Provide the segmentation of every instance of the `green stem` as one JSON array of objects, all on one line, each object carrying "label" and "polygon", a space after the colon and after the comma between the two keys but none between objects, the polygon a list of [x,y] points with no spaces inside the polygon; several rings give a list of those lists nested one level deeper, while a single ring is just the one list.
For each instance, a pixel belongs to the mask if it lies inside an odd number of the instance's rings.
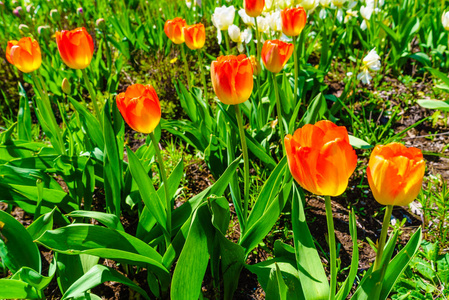
[{"label": "green stem", "polygon": [[[256,46],[256,65],[258,66],[260,63],[261,56],[261,52],[260,45],[261,45],[260,38],[260,34],[258,29],[257,18],[255,18],[255,27],[257,43]],[[259,100],[259,104],[261,102],[261,98],[260,85],[260,75],[262,74],[258,74],[257,76],[256,74],[257,88],[257,99]]]},{"label": "green stem", "polygon": [[107,32],[103,31],[103,36],[105,44],[106,51],[107,65],[108,69],[109,67],[109,72],[113,71],[112,70],[112,59],[110,50],[109,45],[107,41],[107,38],[106,33]]},{"label": "green stem", "polygon": [[373,268],[373,272],[377,270],[381,267],[381,262],[384,248],[391,217],[393,208],[393,205],[387,205],[383,221],[382,229],[380,238],[378,243],[376,259],[375,260]]},{"label": "green stem", "polygon": [[329,249],[330,253],[330,283],[329,300],[335,299],[336,289],[336,270],[336,248],[335,235],[332,209],[330,196],[325,196],[325,203],[326,215],[328,231]]},{"label": "green stem", "polygon": [[87,73],[85,69],[81,69],[82,74],[89,93],[91,97],[92,102],[95,112],[97,119],[98,119],[101,126],[102,129],[103,127],[103,123],[101,117],[100,111],[97,102],[96,95],[91,84],[89,79],[87,75]]},{"label": "green stem", "polygon": [[248,216],[249,194],[249,185],[250,181],[249,172],[249,160],[246,140],[245,131],[243,127],[243,121],[239,106],[239,104],[234,105],[237,120],[238,124],[242,148],[244,163],[244,212],[243,212],[245,224]]},{"label": "green stem", "polygon": [[184,62],[185,74],[187,78],[188,89],[190,90],[192,87],[191,82],[189,69],[186,57],[185,48],[185,44],[182,44],[181,47],[181,54],[183,62]]},{"label": "green stem", "polygon": [[171,217],[172,209],[171,200],[169,196],[168,185],[165,167],[164,166],[162,157],[155,137],[153,132],[152,131],[149,135],[153,144],[153,146],[155,150],[158,163],[161,176],[164,187],[166,204],[167,223],[167,227],[168,237],[166,237],[167,248],[168,248],[171,242]]},{"label": "green stem", "polygon": [[283,155],[285,156],[284,137],[285,137],[283,120],[282,115],[280,100],[278,84],[276,78],[276,74],[272,73],[272,77],[273,79],[275,92],[276,102],[276,108],[278,117],[278,121],[280,130],[281,142],[281,146],[283,151]]},{"label": "green stem", "polygon": [[[56,121],[56,119],[52,110],[50,100],[47,93],[44,93],[44,92],[36,75],[34,72],[30,72],[31,76],[36,87],[37,88],[46,111],[45,115],[50,119],[49,121],[52,123],[53,130],[52,134],[56,135],[57,145],[52,145],[57,149],[60,154],[64,154],[65,150],[64,149],[64,145],[60,130],[60,128]],[[48,121],[48,120],[44,120],[44,121]]]},{"label": "green stem", "polygon": [[294,81],[295,79],[294,86],[294,99],[293,103],[295,106],[296,107],[297,98],[298,94],[297,92],[298,88],[298,57],[297,50],[298,52],[297,45],[297,36],[294,36],[293,39],[293,43],[294,47],[293,51],[294,57]]},{"label": "green stem", "polygon": [[207,103],[208,98],[207,95],[207,85],[206,78],[204,72],[203,63],[202,54],[202,50],[200,49],[199,48],[198,53],[200,66],[200,70],[201,78],[204,90],[204,98]]},{"label": "green stem", "polygon": [[227,55],[230,55],[230,46],[229,37],[227,33],[227,31],[223,31],[222,33],[225,37],[225,41],[227,49]]}]

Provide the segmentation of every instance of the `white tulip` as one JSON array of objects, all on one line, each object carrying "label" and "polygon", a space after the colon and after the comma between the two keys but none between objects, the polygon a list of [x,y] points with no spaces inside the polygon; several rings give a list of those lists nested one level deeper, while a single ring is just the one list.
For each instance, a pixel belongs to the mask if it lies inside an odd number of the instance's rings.
[{"label": "white tulip", "polygon": [[442,16],[442,24],[445,30],[449,31],[449,10],[448,12],[444,12]]},{"label": "white tulip", "polygon": [[301,2],[301,6],[303,6],[306,11],[313,11],[319,4],[319,0],[304,0]]},{"label": "white tulip", "polygon": [[340,9],[341,8],[342,8],[347,1],[348,0],[332,0],[332,4],[336,7]]},{"label": "white tulip", "polygon": [[269,28],[269,24],[266,18],[262,17],[263,16],[258,16],[257,19],[258,31],[261,32],[268,32]]},{"label": "white tulip", "polygon": [[247,44],[251,41],[252,35],[251,29],[247,28],[242,33],[237,25],[231,24],[228,29],[228,33],[230,37],[233,42],[237,43],[237,47],[240,53],[244,52],[243,42]]},{"label": "white tulip", "polygon": [[282,31],[282,27],[281,12],[278,10],[267,15],[265,18],[267,22],[270,29],[275,32],[280,32]]},{"label": "white tulip", "polygon": [[247,15],[245,9],[240,9],[238,12],[244,24],[248,26],[254,27],[255,23],[255,18]]},{"label": "white tulip", "polygon": [[217,35],[218,43],[221,44],[222,38],[221,30],[228,30],[229,26],[233,23],[235,15],[235,10],[234,6],[226,7],[227,6],[223,6],[221,7],[216,7],[213,15],[212,16],[212,21],[213,25],[217,28]]},{"label": "white tulip", "polygon": [[370,74],[368,69],[362,69],[362,72],[357,75],[357,79],[362,81],[363,84],[367,84],[370,85],[370,80],[371,82],[372,76]]},{"label": "white tulip", "polygon": [[319,0],[320,5],[325,8],[329,8],[331,3],[331,0]]}]

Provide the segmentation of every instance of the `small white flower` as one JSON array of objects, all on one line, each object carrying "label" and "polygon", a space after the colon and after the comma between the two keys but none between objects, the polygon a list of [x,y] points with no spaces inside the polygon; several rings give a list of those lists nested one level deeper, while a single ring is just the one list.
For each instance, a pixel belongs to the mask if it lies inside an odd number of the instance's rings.
[{"label": "small white flower", "polygon": [[380,57],[377,53],[375,48],[373,48],[363,60],[363,65],[373,71],[377,71],[380,70],[381,65],[380,61]]},{"label": "small white flower", "polygon": [[370,74],[368,69],[362,69],[362,73],[361,71],[357,76],[357,79],[362,81],[363,84],[367,84],[370,85],[370,80],[371,82],[372,76]]},{"label": "small white flower", "polygon": [[344,18],[344,23],[347,23],[350,19],[354,17],[355,18],[357,18],[358,14],[358,11],[354,11],[350,9],[346,11],[345,20]]},{"label": "small white flower", "polygon": [[367,29],[367,24],[365,19],[364,19],[361,24],[360,28],[362,29],[360,30],[364,30],[363,31]]},{"label": "small white flower", "polygon": [[192,3],[193,1],[194,8],[195,10],[195,6],[197,6],[201,7],[201,0],[186,0],[186,4],[189,9],[192,7]]},{"label": "small white flower", "polygon": [[228,30],[229,26],[233,23],[235,15],[235,10],[234,6],[226,7],[227,6],[223,6],[221,7],[216,7],[213,15],[212,16],[212,21],[213,25],[217,28],[217,35],[218,43],[221,44],[222,38],[221,30]]},{"label": "small white flower", "polygon": [[367,6],[362,6],[360,9],[360,13],[363,19],[366,20],[370,20],[372,14],[374,10],[374,7],[369,5]]},{"label": "small white flower", "polygon": [[342,9],[338,9],[337,12],[337,19],[341,24],[343,20],[343,11]]},{"label": "small white flower", "polygon": [[354,72],[347,72],[346,75],[348,77],[352,77],[353,73]]},{"label": "small white flower", "polygon": [[320,11],[319,16],[320,18],[324,20],[327,16],[327,13],[326,8],[323,7]]},{"label": "small white flower", "polygon": [[255,23],[255,21],[254,17],[251,17],[247,15],[245,9],[240,9],[238,12],[244,24],[248,26],[254,27]]},{"label": "small white flower", "polygon": [[448,12],[444,12],[442,16],[442,24],[445,30],[449,31],[449,10]]},{"label": "small white flower", "polygon": [[371,74],[369,73],[370,69],[372,71],[379,71],[381,66],[380,60],[380,56],[379,56],[374,47],[363,60],[361,70],[362,71],[358,74],[357,79],[362,81],[364,84],[368,84],[369,85],[372,78]]}]

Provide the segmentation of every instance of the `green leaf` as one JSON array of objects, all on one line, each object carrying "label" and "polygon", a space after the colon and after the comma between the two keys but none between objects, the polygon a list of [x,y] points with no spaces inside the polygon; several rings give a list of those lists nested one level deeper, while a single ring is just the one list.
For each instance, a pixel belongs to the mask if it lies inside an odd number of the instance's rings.
[{"label": "green leaf", "polygon": [[381,295],[380,299],[386,299],[393,287],[396,282],[412,259],[416,254],[421,243],[422,237],[422,231],[421,226],[413,235],[410,239],[406,246],[388,263],[383,282],[382,287]]},{"label": "green leaf", "polygon": [[34,243],[32,238],[26,229],[13,217],[4,211],[0,211],[0,257],[3,263],[12,273],[16,273],[21,267],[28,267],[40,273],[41,273],[41,256],[36,244]]},{"label": "green leaf", "polygon": [[19,90],[20,98],[18,114],[18,135],[20,140],[32,141],[31,132],[31,116],[28,98],[25,90],[19,81]]},{"label": "green leaf", "polygon": [[275,262],[274,264],[275,268],[271,270],[270,274],[270,278],[268,282],[266,293],[266,299],[269,300],[273,299],[274,300],[286,300],[287,298],[287,294],[288,288],[283,278],[283,276],[279,267],[277,263]]},{"label": "green leaf", "polygon": [[43,215],[42,215],[26,228],[28,232],[32,238],[32,239],[36,239],[44,233],[45,231],[50,230],[53,228],[53,215],[57,207],[55,207],[52,211]]},{"label": "green leaf", "polygon": [[25,282],[19,280],[5,279],[0,279],[0,298],[3,299],[40,299],[35,289],[29,284]]},{"label": "green leaf", "polygon": [[[327,110],[327,106],[326,101],[323,95],[320,93],[312,100],[306,112],[300,122],[299,126],[301,127],[305,125],[306,124],[314,124],[318,121],[322,119]],[[290,132],[294,132],[293,128]]]},{"label": "green leaf", "polygon": [[294,185],[292,204],[292,221],[294,240],[295,251],[299,276],[301,283],[302,289],[306,299],[328,299],[329,287],[326,274],[322,266],[321,260],[315,247],[312,236],[309,230],[305,217],[304,209],[303,205],[304,201],[304,195],[302,189]]},{"label": "green leaf", "polygon": [[[291,189],[292,180],[290,175],[285,176],[287,168],[287,160],[285,156],[272,173],[262,189],[251,213],[249,217],[246,229],[239,243],[246,251],[247,254],[262,241],[264,237],[268,234],[277,220],[287,200],[288,195]],[[282,186],[283,182],[284,177],[284,186]]]},{"label": "green leaf", "polygon": [[158,252],[142,241],[124,232],[111,229],[104,227],[87,224],[73,224],[68,226],[49,231],[43,234],[37,241],[39,243],[50,249],[61,253],[70,254],[88,254],[110,259],[129,264],[137,265],[145,267],[159,275],[163,280],[167,280],[169,275],[167,269],[161,264],[162,258]]},{"label": "green leaf", "polygon": [[192,219],[192,223],[183,249],[181,253],[174,271],[171,289],[171,299],[176,300],[194,300],[198,299],[201,292],[201,286],[207,267],[209,259],[208,242],[208,238],[212,239],[214,235],[214,230],[210,222],[210,214],[206,205],[201,205],[196,211]]},{"label": "green leaf", "polygon": [[34,270],[27,267],[23,267],[11,277],[11,279],[16,280],[20,280],[29,284],[34,287],[37,291],[41,291],[45,289],[50,283],[53,278],[54,275],[56,270],[56,266],[52,263],[50,266],[49,272],[49,276],[44,276],[38,273]]},{"label": "green leaf", "polygon": [[352,147],[353,147],[357,149],[369,149],[373,147],[373,146],[361,139],[351,135],[349,135],[349,141]]},{"label": "green leaf", "polygon": [[124,284],[128,286],[132,289],[136,291],[140,294],[146,299],[150,299],[146,292],[132,281],[123,275],[112,269],[106,266],[100,265],[96,265],[75,282],[72,285],[64,294],[62,299],[67,299],[74,298],[82,296],[85,292],[98,285],[108,281],[112,281]]},{"label": "green leaf", "polygon": [[143,201],[155,218],[165,233],[167,232],[167,219],[165,209],[165,205],[157,193],[150,178],[144,169],[142,165],[137,157],[129,147],[126,148],[127,152],[129,161],[129,166],[131,173],[139,188],[140,193]]},{"label": "green leaf", "polygon": [[71,255],[60,253],[55,253],[56,265],[58,274],[57,279],[58,285],[62,293],[63,293],[77,280],[91,268],[98,263],[99,257],[89,255],[85,254],[75,255]]},{"label": "green leaf", "polygon": [[353,208],[349,214],[349,228],[352,239],[353,245],[353,250],[349,274],[336,296],[336,300],[342,300],[346,299],[353,286],[355,278],[358,272],[359,254],[357,238],[357,232],[356,219]]},{"label": "green leaf", "polygon": [[418,100],[417,102],[421,107],[429,109],[432,109],[444,111],[449,111],[449,103],[439,100]]},{"label": "green leaf", "polygon": [[442,255],[438,258],[437,263],[437,267],[438,275],[441,281],[446,285],[449,283],[449,253],[444,254],[446,255]]},{"label": "green leaf", "polygon": [[98,221],[107,227],[111,229],[119,230],[120,231],[124,231],[124,229],[121,223],[119,218],[115,215],[101,212],[91,211],[85,211],[79,210],[81,211],[73,211],[65,216],[75,218],[79,217],[84,218],[90,218],[94,219]]}]

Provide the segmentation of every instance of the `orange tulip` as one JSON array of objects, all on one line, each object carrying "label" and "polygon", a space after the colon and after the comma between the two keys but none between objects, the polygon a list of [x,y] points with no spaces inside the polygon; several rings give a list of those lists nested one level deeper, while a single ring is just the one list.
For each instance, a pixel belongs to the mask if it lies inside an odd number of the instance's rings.
[{"label": "orange tulip", "polygon": [[172,20],[167,20],[164,26],[164,31],[169,39],[174,43],[177,44],[182,44],[185,40],[183,32],[183,29],[186,25],[186,21],[179,17],[177,17]]},{"label": "orange tulip", "polygon": [[245,0],[245,11],[247,15],[251,17],[255,17],[259,16],[262,12],[264,8],[265,2],[265,0]]},{"label": "orange tulip", "polygon": [[161,111],[159,99],[154,88],[150,85],[134,84],[127,88],[126,92],[118,94],[116,98],[118,108],[127,124],[136,131],[147,134],[152,133],[158,124],[159,124],[161,116]]},{"label": "orange tulip", "polygon": [[40,48],[38,42],[33,40],[28,37],[24,37],[17,41],[13,40],[8,42],[6,50],[6,58],[9,62],[17,67],[21,71],[25,73],[29,73],[36,70],[40,67],[42,61]]},{"label": "orange tulip", "polygon": [[422,153],[419,149],[412,147],[408,148],[399,143],[391,143],[387,145],[379,145],[375,147],[370,157],[367,170],[367,175],[369,184],[375,198],[381,205],[394,205],[405,206],[414,200],[420,191],[425,170],[425,163]]},{"label": "orange tulip", "polygon": [[267,40],[263,45],[261,53],[262,60],[266,69],[273,73],[279,73],[282,69],[291,56],[293,52],[294,48],[293,44],[288,43],[278,40]]},{"label": "orange tulip", "polygon": [[217,61],[213,61],[211,65],[211,78],[213,87],[216,94],[220,101],[229,105],[242,103],[249,99],[253,89],[253,72],[250,59],[243,54],[237,56],[231,55],[218,57]]},{"label": "orange tulip", "polygon": [[356,154],[349,142],[348,132],[344,126],[338,126],[329,121],[319,121],[314,125],[308,124],[303,127],[296,130],[293,136],[289,134],[284,139],[289,167],[293,177],[301,187],[317,195],[334,196],[341,195],[347,187],[349,178],[356,168],[357,160]]},{"label": "orange tulip", "polygon": [[206,35],[205,34],[205,28],[203,24],[199,23],[194,25],[188,26],[183,27],[183,33],[187,47],[192,50],[200,49],[204,46],[205,42]]},{"label": "orange tulip", "polygon": [[307,19],[307,15],[303,7],[299,7],[297,8],[286,8],[281,11],[282,29],[283,33],[288,36],[297,36],[301,33],[304,28],[306,24]]},{"label": "orange tulip", "polygon": [[70,31],[63,30],[60,32],[56,32],[56,40],[59,52],[62,59],[67,66],[73,69],[84,69],[89,66],[93,56],[94,50],[94,46],[92,38],[83,26]]}]

